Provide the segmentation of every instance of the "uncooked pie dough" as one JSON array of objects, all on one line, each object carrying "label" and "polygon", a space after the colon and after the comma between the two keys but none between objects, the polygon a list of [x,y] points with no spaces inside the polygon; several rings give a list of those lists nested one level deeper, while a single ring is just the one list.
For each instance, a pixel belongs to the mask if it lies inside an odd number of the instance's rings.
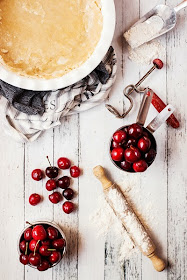
[{"label": "uncooked pie dough", "polygon": [[34,0],[0,0],[0,55],[1,61],[13,71],[22,75],[47,79],[62,76],[73,69],[77,68],[81,65],[90,57],[99,41],[101,36],[103,20],[100,3],[100,0]]}]

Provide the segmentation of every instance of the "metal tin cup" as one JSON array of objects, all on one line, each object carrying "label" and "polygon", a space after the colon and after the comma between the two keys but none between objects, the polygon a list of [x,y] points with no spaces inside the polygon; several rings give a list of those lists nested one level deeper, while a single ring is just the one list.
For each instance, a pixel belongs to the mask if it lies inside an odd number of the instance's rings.
[{"label": "metal tin cup", "polygon": [[[61,258],[59,261],[54,264],[51,265],[51,267],[53,267],[57,265],[62,259],[64,256],[66,252],[67,245],[67,241],[64,233],[60,227],[53,221],[54,222],[46,221],[35,221],[37,222],[33,222],[24,228],[20,234],[18,238],[17,248],[19,256],[22,253],[20,249],[20,246],[19,245],[23,237],[23,235],[26,229],[30,228],[32,226],[38,225],[42,225],[46,226],[45,225],[54,227],[59,232],[61,236],[65,241],[65,246],[62,253]],[[38,267],[33,266],[29,264],[27,264],[31,267],[36,269]]]},{"label": "metal tin cup", "polygon": [[[153,135],[154,132],[168,119],[170,115],[174,112],[175,108],[171,105],[166,106],[149,124],[146,128],[144,126],[150,106],[152,99],[153,95],[153,91],[151,89],[147,88],[146,87],[144,94],[140,107],[137,118],[136,123],[143,127],[143,135],[148,137],[151,141],[151,148],[149,149],[153,149],[156,153],[154,158],[151,162],[147,162],[148,166],[148,167],[154,162],[157,152],[157,145],[155,137]],[[114,165],[118,168],[124,171],[132,173],[136,173],[133,169],[133,168],[129,170],[128,171],[123,169],[120,165],[121,162],[114,161],[111,156],[112,147],[113,137],[111,137],[109,151],[110,149],[110,157]],[[116,130],[116,132],[120,130],[126,130],[129,125],[126,125]]]}]

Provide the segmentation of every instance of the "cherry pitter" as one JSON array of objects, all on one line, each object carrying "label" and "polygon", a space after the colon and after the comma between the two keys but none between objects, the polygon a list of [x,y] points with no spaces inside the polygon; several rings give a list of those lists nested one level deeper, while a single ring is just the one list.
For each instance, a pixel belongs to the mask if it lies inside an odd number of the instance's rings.
[{"label": "cherry pitter", "polygon": [[138,89],[138,88],[152,72],[156,69],[162,69],[163,67],[163,62],[159,59],[154,59],[153,61],[153,65],[149,71],[138,81],[135,85],[131,84],[126,87],[123,92],[124,96],[129,100],[130,104],[130,105],[127,111],[122,114],[120,114],[118,110],[111,105],[107,104],[105,105],[108,110],[114,115],[118,118],[124,119],[122,118],[124,118],[129,114],[132,109],[134,105],[133,99],[132,99],[131,95],[133,92],[140,93],[144,93],[145,90],[142,90]]},{"label": "cherry pitter", "polygon": [[170,116],[175,110],[172,105],[168,105],[148,124],[145,128],[144,126],[149,109],[153,96],[153,91],[147,87],[144,91],[144,93],[137,118],[136,123],[126,125],[122,127],[115,131],[110,141],[110,145],[109,149],[110,153],[110,157],[115,166],[124,171],[129,172],[143,172],[152,164],[155,159],[157,152],[157,144],[155,138],[153,134]]}]

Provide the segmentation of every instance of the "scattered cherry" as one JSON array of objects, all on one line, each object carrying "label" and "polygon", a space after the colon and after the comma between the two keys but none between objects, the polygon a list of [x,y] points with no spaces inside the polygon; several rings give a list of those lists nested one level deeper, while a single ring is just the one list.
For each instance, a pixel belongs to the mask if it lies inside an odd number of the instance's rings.
[{"label": "scattered cherry", "polygon": [[120,165],[123,170],[127,171],[131,170],[132,166],[130,165],[132,164],[126,161],[122,161]]},{"label": "scattered cherry", "polygon": [[122,161],[122,160],[124,156],[124,149],[120,147],[113,149],[111,155],[112,159],[115,161]]},{"label": "scattered cherry", "polygon": [[145,161],[150,164],[151,163],[153,162],[156,156],[156,151],[153,149],[151,149],[148,151],[149,152],[145,154]]},{"label": "scattered cherry", "polygon": [[41,240],[45,240],[47,238],[47,234],[45,228],[41,225],[36,225],[32,230],[32,235],[33,239],[38,240],[36,241]]},{"label": "scattered cherry", "polygon": [[29,202],[32,206],[36,206],[41,200],[41,198],[39,194],[35,193],[33,194],[31,194],[29,198]]},{"label": "scattered cherry", "polygon": [[151,146],[151,142],[149,138],[145,136],[142,136],[144,137],[140,138],[137,145],[138,147],[141,152],[145,153],[149,150]]},{"label": "scattered cherry", "polygon": [[49,260],[51,264],[57,263],[61,258],[61,256],[60,252],[54,251],[54,253],[53,251],[49,257]]},{"label": "scattered cherry", "polygon": [[51,179],[47,181],[46,184],[46,189],[49,191],[54,191],[52,190],[56,189],[57,185],[56,181],[53,179]]},{"label": "scattered cherry", "polygon": [[70,214],[74,209],[74,204],[72,202],[66,201],[62,206],[63,210],[66,214]]},{"label": "scattered cherry", "polygon": [[113,150],[115,148],[121,147],[121,143],[117,143],[116,141],[112,141],[112,146]]},{"label": "scattered cherry", "polygon": [[31,175],[34,180],[39,181],[43,178],[43,174],[42,170],[38,169],[36,169],[32,171]]},{"label": "scattered cherry", "polygon": [[139,150],[135,147],[133,146],[131,146],[125,150],[124,154],[126,161],[131,162],[129,163],[133,163],[137,161],[141,158],[141,154]]},{"label": "scattered cherry", "polygon": [[136,123],[133,124],[128,127],[128,132],[129,136],[136,139],[141,137],[143,133],[143,129],[142,126]]},{"label": "scattered cherry", "polygon": [[40,256],[41,255],[47,257],[51,255],[50,247],[45,245],[42,245],[39,249]]},{"label": "scattered cherry", "polygon": [[58,232],[56,228],[55,230],[55,228],[51,226],[47,228],[48,239],[49,238],[51,240],[57,239],[58,237]]},{"label": "scattered cherry", "polygon": [[21,251],[24,252],[26,251],[26,241],[24,240],[20,242],[19,246]]},{"label": "scattered cherry", "polygon": [[75,166],[72,166],[70,169],[70,175],[74,178],[76,178],[80,176],[80,171],[79,167]]},{"label": "scattered cherry", "polygon": [[32,240],[32,228],[27,228],[24,232],[24,238],[27,242],[28,241]]},{"label": "scattered cherry", "polygon": [[163,67],[163,62],[159,59],[155,59],[154,58],[153,63],[156,67],[158,69],[162,69]]},{"label": "scattered cherry", "polygon": [[74,191],[70,188],[68,188],[63,191],[63,195],[67,200],[71,200],[72,199],[74,195]]},{"label": "scattered cherry", "polygon": [[55,192],[50,195],[49,196],[49,200],[54,204],[56,204],[60,202],[61,198],[61,194],[59,192]]},{"label": "scattered cherry", "polygon": [[50,165],[50,167],[47,167],[45,171],[47,177],[52,178],[56,178],[58,175],[58,168],[54,166],[52,166],[49,160],[49,158],[47,155],[47,159]]},{"label": "scattered cherry", "polygon": [[57,182],[57,186],[63,189],[65,189],[69,187],[70,185],[70,177],[66,176],[62,176],[64,177],[59,178]]},{"label": "scattered cherry", "polygon": [[60,157],[62,158],[59,158],[57,162],[58,166],[60,169],[64,169],[65,171],[65,169],[69,169],[71,165],[71,163],[69,159],[64,157]]},{"label": "scattered cherry", "polygon": [[118,130],[120,131],[116,131],[113,136],[113,140],[118,143],[120,143],[124,142],[127,138],[127,133],[123,130]]},{"label": "scattered cherry", "polygon": [[46,271],[50,266],[49,262],[48,261],[44,259],[45,260],[42,260],[40,265],[38,266],[37,267],[38,270],[41,271]]},{"label": "scattered cherry", "polygon": [[34,266],[36,266],[40,265],[41,261],[41,257],[40,254],[36,253],[30,253],[29,258],[29,263]]},{"label": "scattered cherry", "polygon": [[61,238],[59,239],[53,240],[52,243],[53,248],[57,249],[58,250],[62,250],[65,246],[66,244],[65,239]]},{"label": "scattered cherry", "polygon": [[133,164],[133,168],[135,172],[144,172],[148,167],[148,165],[145,160],[140,160],[138,161]]},{"label": "scattered cherry", "polygon": [[36,251],[38,251],[40,246],[38,241],[37,241],[34,239],[32,239],[29,244],[29,250],[33,252]]}]

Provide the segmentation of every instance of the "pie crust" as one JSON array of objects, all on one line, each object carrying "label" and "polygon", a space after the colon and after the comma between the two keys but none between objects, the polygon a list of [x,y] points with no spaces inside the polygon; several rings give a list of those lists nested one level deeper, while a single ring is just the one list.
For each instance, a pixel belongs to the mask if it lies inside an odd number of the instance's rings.
[{"label": "pie crust", "polygon": [[62,76],[74,69],[80,67],[93,53],[100,39],[103,25],[103,18],[101,8],[100,0],[36,0],[0,0],[0,55],[1,63],[13,71],[24,76],[49,79]]}]

